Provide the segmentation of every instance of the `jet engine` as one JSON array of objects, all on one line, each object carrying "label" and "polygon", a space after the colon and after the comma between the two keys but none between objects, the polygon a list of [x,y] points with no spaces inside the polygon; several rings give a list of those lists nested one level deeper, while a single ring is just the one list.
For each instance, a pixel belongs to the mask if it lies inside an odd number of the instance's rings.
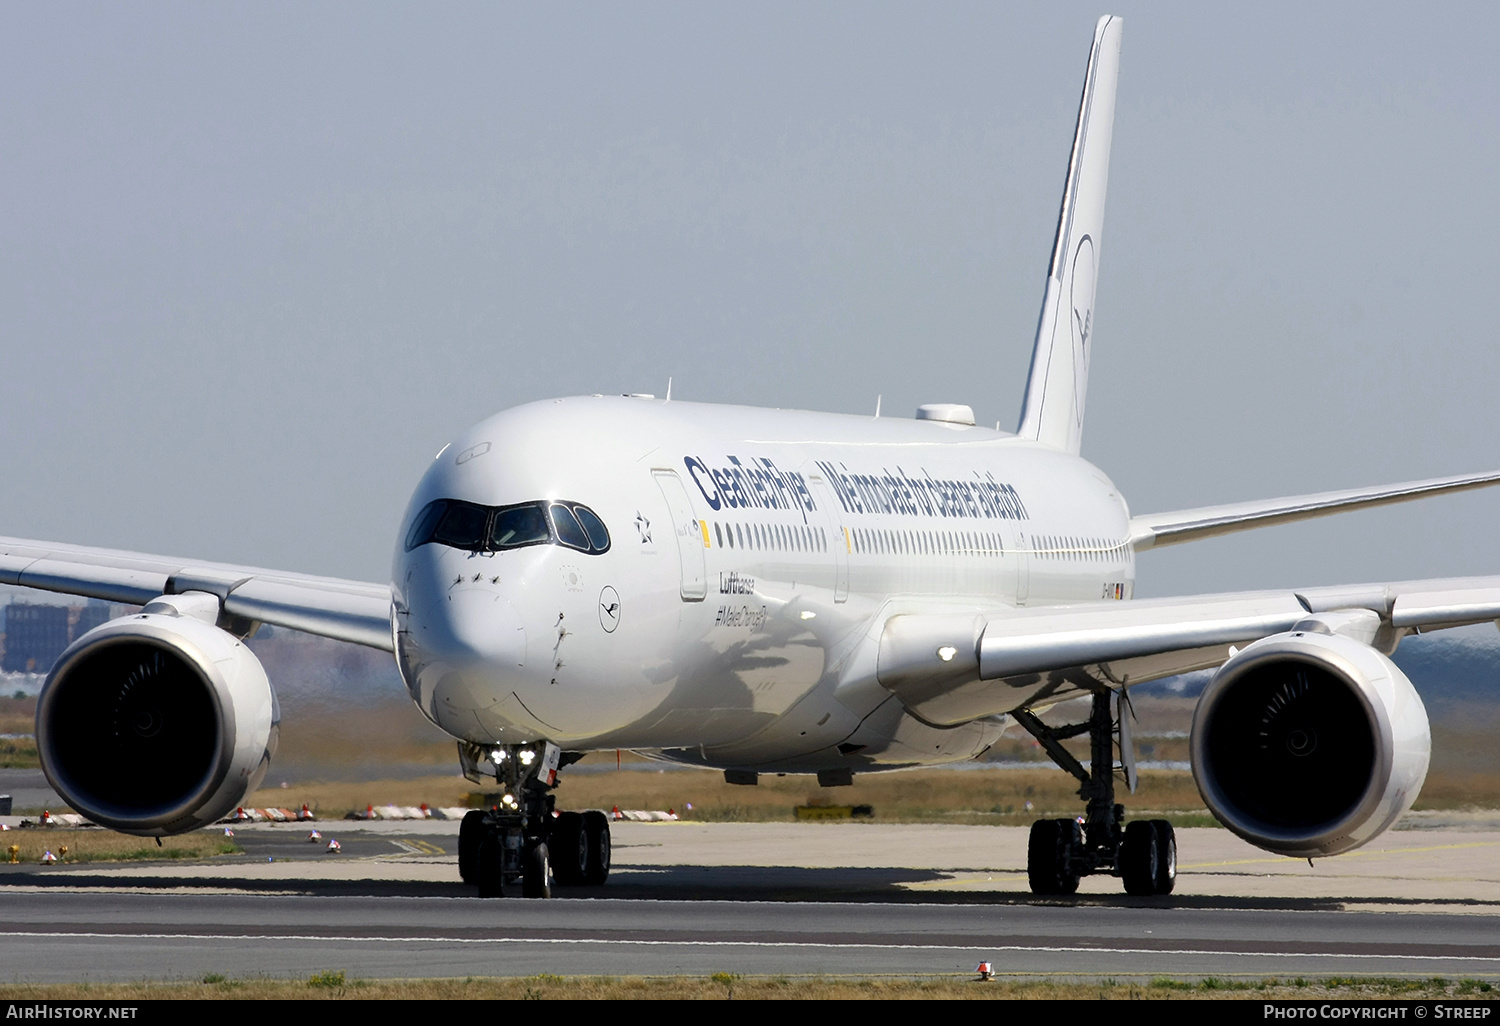
[{"label": "jet engine", "polygon": [[[49,781],[67,803],[93,821],[126,833],[156,837],[193,830],[225,817],[263,779],[278,738],[279,711],[274,692],[258,659],[240,640],[203,619],[189,596],[169,596],[148,605],[143,613],[113,620],[88,632],[59,656],[39,695],[36,734],[41,765]],[[213,596],[198,595],[211,603],[210,621],[218,606]]]},{"label": "jet engine", "polygon": [[1201,794],[1215,817],[1240,836],[1265,850],[1296,857],[1334,854],[1358,847],[1394,824],[1417,797],[1429,766],[1430,734],[1426,710],[1409,680],[1385,655],[1353,638],[1326,632],[1327,628],[1280,633],[1246,646],[1217,671],[1196,706],[1191,735],[1192,769]]}]

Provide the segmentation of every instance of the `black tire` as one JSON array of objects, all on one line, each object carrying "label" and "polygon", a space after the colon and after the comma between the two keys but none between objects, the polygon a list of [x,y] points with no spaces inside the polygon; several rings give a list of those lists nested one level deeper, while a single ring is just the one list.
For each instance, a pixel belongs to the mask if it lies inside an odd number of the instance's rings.
[{"label": "black tire", "polygon": [[1125,889],[1128,894],[1139,896],[1147,896],[1157,893],[1157,878],[1160,866],[1159,835],[1152,821],[1134,821],[1127,825],[1119,856],[1119,866]]},{"label": "black tire", "polygon": [[483,821],[485,814],[480,810],[473,810],[466,813],[461,822],[458,844],[458,860],[461,879],[467,884],[475,885],[478,881],[478,855],[480,845],[486,833]]},{"label": "black tire", "polygon": [[1081,852],[1083,844],[1082,826],[1074,819],[1057,820],[1059,833],[1061,839],[1060,852],[1059,894],[1068,895],[1076,893],[1081,875],[1076,868],[1075,861],[1077,854]]},{"label": "black tire", "polygon": [[1158,859],[1155,883],[1155,893],[1163,895],[1172,893],[1175,885],[1177,857],[1174,827],[1167,820],[1152,820],[1151,823],[1157,835]]},{"label": "black tire", "polygon": [[588,844],[588,857],[584,883],[591,886],[598,886],[604,884],[609,874],[611,859],[610,825],[608,816],[603,811],[593,810],[582,814],[583,826]]},{"label": "black tire", "polygon": [[502,842],[498,836],[492,835],[483,838],[479,844],[476,859],[476,880],[480,898],[494,898],[504,896],[504,852]]},{"label": "black tire", "polygon": [[562,812],[553,820],[547,844],[557,884],[564,886],[574,886],[583,884],[587,877],[590,858],[590,840],[585,829],[583,816],[575,812]]},{"label": "black tire", "polygon": [[552,876],[548,848],[546,842],[538,842],[526,849],[522,855],[522,896],[526,898],[550,898],[552,894]]},{"label": "black tire", "polygon": [[1033,893],[1040,895],[1064,895],[1076,892],[1079,876],[1072,866],[1072,856],[1081,839],[1077,822],[1070,820],[1046,820],[1033,823],[1028,841],[1028,882]]}]

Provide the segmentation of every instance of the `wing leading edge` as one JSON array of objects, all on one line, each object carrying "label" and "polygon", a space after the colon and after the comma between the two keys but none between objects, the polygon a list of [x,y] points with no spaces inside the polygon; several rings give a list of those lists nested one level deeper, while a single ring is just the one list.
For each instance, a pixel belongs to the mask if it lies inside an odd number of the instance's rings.
[{"label": "wing leading edge", "polygon": [[229,564],[196,562],[138,553],[0,537],[0,583],[123,603],[144,604],[161,595],[197,591],[217,595],[224,617],[244,623],[266,623],[392,652],[391,593],[387,585],[305,575]]},{"label": "wing leading edge", "polygon": [[1218,666],[1230,658],[1230,648],[1298,628],[1327,634],[1328,615],[1356,613],[1368,622],[1361,640],[1390,652],[1406,633],[1500,620],[1500,576],[1231,594],[1009,610],[1001,614],[907,614],[890,617],[880,637],[876,679],[916,714],[935,724],[949,725],[1069,698],[1081,689],[1123,688],[1168,676]]},{"label": "wing leading edge", "polygon": [[1342,490],[1137,516],[1130,520],[1130,543],[1138,551],[1261,527],[1315,518],[1360,509],[1393,504],[1500,484],[1500,471],[1453,476],[1375,487]]}]

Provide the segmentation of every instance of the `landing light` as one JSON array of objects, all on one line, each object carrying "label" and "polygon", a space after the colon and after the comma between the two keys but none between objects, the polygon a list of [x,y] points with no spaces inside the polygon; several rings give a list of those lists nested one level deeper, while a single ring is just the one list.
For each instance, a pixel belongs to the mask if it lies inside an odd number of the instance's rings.
[{"label": "landing light", "polygon": [[940,659],[945,662],[952,661],[955,656],[957,651],[956,647],[950,646],[944,646],[937,649],[937,654]]},{"label": "landing light", "polygon": [[813,619],[818,615],[812,611],[802,611],[799,618],[805,621]]}]

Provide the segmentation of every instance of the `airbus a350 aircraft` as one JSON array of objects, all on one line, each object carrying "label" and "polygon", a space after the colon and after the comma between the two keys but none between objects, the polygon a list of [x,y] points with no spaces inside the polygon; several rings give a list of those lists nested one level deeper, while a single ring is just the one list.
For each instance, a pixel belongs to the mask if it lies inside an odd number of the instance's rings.
[{"label": "airbus a350 aircraft", "polygon": [[[1117,874],[1132,894],[1172,890],[1176,843],[1165,821],[1127,820],[1114,786],[1136,784],[1127,689],[1171,674],[1218,667],[1196,708],[1191,743],[1193,772],[1207,805],[1226,826],[1261,848],[1294,856],[1331,855],[1357,847],[1391,826],[1416,798],[1428,768],[1430,733],[1420,697],[1388,657],[1408,632],[1500,619],[1500,577],[1132,601],[1137,554],[1152,547],[1500,482],[1493,473],[1134,517],[1107,476],[1079,457],[1121,33],[1120,19],[1104,17],[1095,29],[1019,427],[1014,434],[978,427],[967,405],[928,404],[909,420],[693,404],[648,396],[582,396],[524,405],[481,422],[439,452],[416,489],[397,540],[391,582],[383,585],[25,540],[0,539],[0,582],[143,605],[79,638],[52,668],[39,700],[36,734],[46,776],[72,806],[100,824],[151,837],[191,830],[227,815],[266,774],[280,720],[273,687],[243,640],[263,622],[391,651],[420,712],[457,739],[464,774],[501,785],[504,801],[463,820],[460,872],[484,894],[549,895],[552,884],[603,883],[610,865],[606,817],[555,810],[559,772],[588,750],[624,748],[723,771],[731,783],[753,785],[761,772],[814,774],[825,787],[849,783],[856,773],[970,760],[1009,730],[1026,730],[1079,782],[1084,816],[1033,824],[1027,871],[1036,893],[1071,893],[1083,874]],[[1042,719],[1059,702],[1092,695],[1091,716],[1068,726]],[[1087,765],[1060,743],[1088,735]]]}]

